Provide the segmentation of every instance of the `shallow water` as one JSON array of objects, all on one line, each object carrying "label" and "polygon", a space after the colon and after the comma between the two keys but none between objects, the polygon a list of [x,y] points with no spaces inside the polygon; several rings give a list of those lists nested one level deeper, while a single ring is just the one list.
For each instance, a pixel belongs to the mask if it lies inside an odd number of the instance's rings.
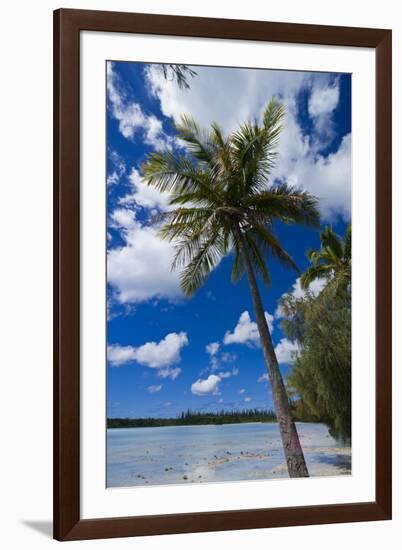
[{"label": "shallow water", "polygon": [[[107,431],[107,487],[114,487],[231,481],[288,477],[277,424],[259,423],[236,424],[197,426],[180,426],[141,428],[113,429]],[[346,475],[351,473],[351,449],[332,438],[324,424],[297,423],[297,427],[309,470],[310,476],[323,476]]]}]

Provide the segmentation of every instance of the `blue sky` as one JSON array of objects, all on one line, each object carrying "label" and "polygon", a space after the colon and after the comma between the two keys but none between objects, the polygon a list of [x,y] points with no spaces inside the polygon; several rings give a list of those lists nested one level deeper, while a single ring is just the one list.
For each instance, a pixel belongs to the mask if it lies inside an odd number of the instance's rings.
[{"label": "blue sky", "polygon": [[[278,163],[271,177],[277,181],[287,181],[308,190],[319,198],[323,225],[330,224],[341,235],[351,216],[351,75],[209,67],[193,67],[198,74],[190,80],[190,90],[181,90],[172,78],[165,79],[159,66],[127,62],[107,62],[107,228],[108,312],[107,413],[109,417],[174,416],[185,409],[206,410],[258,407],[272,408],[272,398],[260,347],[246,279],[233,286],[230,279],[232,256],[222,260],[203,288],[190,299],[182,297],[177,273],[170,271],[173,247],[158,237],[155,215],[168,209],[168,196],[147,187],[141,179],[140,166],[150,152],[167,148],[174,152],[182,151],[182,145],[176,137],[173,123],[183,113],[190,114],[205,128],[215,119],[228,133],[245,120],[258,119],[270,97],[275,96],[285,104],[287,113],[279,147]],[[296,274],[286,270],[275,261],[269,261],[272,287],[259,285],[282,372],[286,376],[296,344],[287,340],[281,330],[277,300],[286,292],[301,293]],[[277,224],[276,233],[301,270],[307,267],[306,249],[319,246],[319,231]],[[320,283],[310,290],[319,292]]]}]

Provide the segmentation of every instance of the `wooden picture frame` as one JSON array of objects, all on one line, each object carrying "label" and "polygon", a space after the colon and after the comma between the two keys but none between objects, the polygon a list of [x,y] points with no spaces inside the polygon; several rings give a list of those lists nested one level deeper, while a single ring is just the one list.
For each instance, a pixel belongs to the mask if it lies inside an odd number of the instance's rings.
[{"label": "wooden picture frame", "polygon": [[[391,244],[391,30],[339,27],[269,22],[62,9],[54,12],[54,537],[59,540],[69,540],[258,528],[391,519],[392,502],[391,481]],[[279,42],[373,48],[376,56],[376,326],[376,497],[372,502],[278,508],[93,519],[81,519],[80,514],[80,31],[94,31]]]}]

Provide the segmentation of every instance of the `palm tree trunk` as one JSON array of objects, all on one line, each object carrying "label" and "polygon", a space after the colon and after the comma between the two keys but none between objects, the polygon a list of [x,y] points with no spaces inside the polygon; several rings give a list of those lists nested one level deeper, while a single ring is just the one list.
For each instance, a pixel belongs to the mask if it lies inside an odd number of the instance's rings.
[{"label": "palm tree trunk", "polygon": [[238,227],[238,235],[240,243],[242,256],[245,265],[253,303],[264,357],[272,389],[272,392],[276,415],[286,459],[289,476],[292,478],[297,477],[308,477],[309,475],[304,456],[300,443],[296,427],[292,419],[290,403],[279,367],[268,326],[265,316],[261,298],[258,288],[256,279],[245,241],[244,236]]}]

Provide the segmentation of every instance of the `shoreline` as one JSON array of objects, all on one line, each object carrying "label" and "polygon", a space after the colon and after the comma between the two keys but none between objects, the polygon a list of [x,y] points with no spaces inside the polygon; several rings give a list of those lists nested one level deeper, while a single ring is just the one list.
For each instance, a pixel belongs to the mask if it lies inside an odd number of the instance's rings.
[{"label": "shoreline", "polygon": [[260,421],[238,422],[212,422],[208,423],[182,424],[162,424],[146,425],[108,426],[106,430],[117,430],[121,429],[142,428],[152,428],[175,427],[197,427],[231,425],[254,424],[277,424],[276,420],[272,421]]},{"label": "shoreline", "polygon": [[[277,420],[273,420],[261,421],[249,420],[251,421],[235,422],[217,422],[186,424],[173,424],[160,424],[140,425],[142,424],[134,425],[107,426],[107,430],[116,430],[138,428],[153,428],[176,427],[174,428],[183,427],[196,427],[217,426],[240,425],[246,424],[250,425],[269,424],[277,424]],[[321,424],[325,425],[324,422],[316,421],[300,420],[296,420],[295,423],[296,425],[301,424]]]}]

